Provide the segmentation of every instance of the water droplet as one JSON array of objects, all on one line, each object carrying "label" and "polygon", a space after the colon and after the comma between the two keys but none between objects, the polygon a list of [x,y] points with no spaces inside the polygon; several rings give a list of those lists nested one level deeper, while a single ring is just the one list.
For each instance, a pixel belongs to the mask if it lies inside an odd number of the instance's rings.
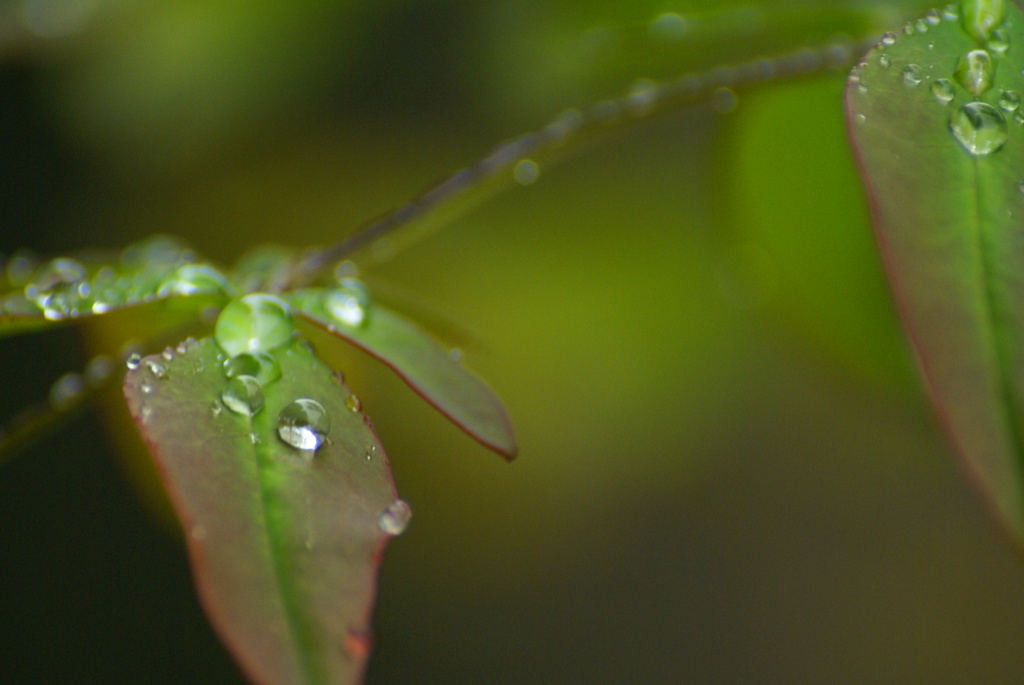
[{"label": "water droplet", "polygon": [[351,394],[346,400],[346,405],[350,411],[355,412],[359,412],[361,409],[361,402],[355,394]]},{"label": "water droplet", "polygon": [[986,43],[986,49],[990,52],[997,58],[1001,58],[1006,54],[1010,47],[1010,40],[1008,32],[1003,29],[997,29],[992,32],[992,36]]},{"label": "water droplet", "polygon": [[651,35],[657,38],[665,40],[676,41],[685,37],[689,27],[687,21],[681,14],[674,12],[667,12],[659,15],[652,21],[649,28]]},{"label": "water droplet", "polygon": [[945,6],[942,11],[942,15],[944,19],[951,21],[958,20],[959,16],[957,7],[955,3],[950,3]]},{"label": "water droplet", "polygon": [[952,101],[955,96],[955,86],[951,80],[944,78],[939,78],[932,83],[931,90],[937,101],[945,105]]},{"label": "water droplet", "polygon": [[129,370],[133,370],[137,369],[140,365],[142,360],[142,355],[138,353],[131,353],[126,360],[126,366]]},{"label": "water droplet", "polygon": [[96,387],[108,379],[114,371],[114,362],[112,358],[106,355],[98,355],[89,361],[85,368],[85,376],[90,386]]},{"label": "water droplet", "polygon": [[82,397],[85,390],[85,382],[82,376],[76,373],[69,373],[62,376],[51,386],[48,397],[51,406],[58,411],[63,411],[69,409]]},{"label": "water droplet", "polygon": [[148,382],[144,382],[140,384],[140,389],[143,394],[152,394],[154,387]]},{"label": "water droplet", "polygon": [[854,122],[858,125],[864,125],[867,119],[866,115],[862,113],[856,113],[854,116]]},{"label": "water droplet", "polygon": [[277,420],[277,428],[278,434],[282,441],[295,448],[306,451],[316,450],[324,443],[330,427],[330,418],[323,406],[315,400],[307,398],[301,398],[292,402],[282,409]]},{"label": "water droplet", "polygon": [[1000,108],[1007,112],[1014,112],[1021,106],[1021,94],[1012,90],[1006,90],[1001,93],[998,103]]},{"label": "water droplet", "polygon": [[24,287],[24,295],[42,309],[45,317],[50,320],[59,320],[91,309],[91,302],[85,302],[91,293],[91,287],[88,281],[85,267],[73,259],[59,258],[52,260],[38,269]]},{"label": "water droplet", "polygon": [[223,409],[221,402],[215,399],[211,404],[210,408],[211,410],[211,414],[215,417],[219,416]]},{"label": "water droplet", "polygon": [[738,99],[735,92],[732,88],[722,87],[714,90],[710,97],[710,102],[713,110],[720,114],[729,114],[736,110],[738,103]]},{"label": "water droplet", "polygon": [[879,67],[882,69],[888,69],[891,65],[891,59],[888,55],[884,54],[879,57]]},{"label": "water droplet", "polygon": [[897,37],[895,33],[889,32],[885,32],[881,37],[881,44],[885,46],[890,46],[896,44]]},{"label": "water droplet", "polygon": [[1001,112],[991,105],[981,102],[968,102],[951,115],[949,124],[951,132],[959,143],[973,156],[984,156],[998,151],[1007,140],[1007,128],[1005,120]]},{"label": "water droplet", "polygon": [[926,13],[925,20],[929,25],[935,26],[941,23],[941,16],[939,10],[935,9],[931,9]]},{"label": "water droplet", "polygon": [[657,101],[658,91],[656,82],[650,79],[643,78],[635,81],[626,97],[626,102],[627,106],[632,113],[639,115],[648,113]]},{"label": "water droplet", "polygon": [[378,524],[382,532],[388,535],[395,536],[402,534],[406,529],[410,520],[412,515],[412,511],[408,503],[401,499],[396,499],[380,515],[378,519]]},{"label": "water droplet", "polygon": [[513,177],[516,182],[521,185],[529,185],[534,183],[538,180],[540,171],[539,167],[536,162],[530,159],[523,159],[516,163],[513,170]]},{"label": "water droplet", "polygon": [[919,85],[923,78],[921,67],[915,64],[907,64],[902,71],[902,78],[905,85],[909,87],[915,87]]},{"label": "water droplet", "polygon": [[237,414],[249,416],[255,415],[263,408],[265,399],[262,386],[257,378],[247,375],[238,375],[228,381],[228,385],[221,397],[224,405]]},{"label": "water droplet", "polygon": [[360,280],[353,278],[344,278],[339,281],[337,286],[324,291],[322,298],[323,307],[332,318],[339,322],[349,326],[359,326],[365,323],[372,303],[370,295],[365,285]]},{"label": "water droplet", "polygon": [[955,78],[963,87],[975,96],[979,96],[991,88],[994,76],[995,68],[990,55],[984,50],[974,50],[961,57],[955,72]]},{"label": "water droplet", "polygon": [[1024,108],[1019,108],[1013,112],[1013,117],[1015,122],[1019,125],[1024,125]]},{"label": "water droplet", "polygon": [[37,261],[33,254],[27,250],[22,249],[14,252],[6,265],[6,274],[8,283],[14,287],[23,287],[31,278],[37,267]]},{"label": "water droplet", "polygon": [[269,351],[286,343],[293,337],[293,324],[291,314],[287,304],[279,298],[268,294],[254,293],[233,301],[222,310],[215,324],[215,338],[220,347],[231,356],[236,356],[244,352]]},{"label": "water droplet", "polygon": [[910,36],[914,34],[915,30],[913,24],[908,24],[903,27],[903,31],[905,35]]},{"label": "water droplet", "polygon": [[962,29],[981,43],[986,42],[994,30],[1004,22],[1006,9],[1005,0],[960,0],[960,16]]},{"label": "water droplet", "polygon": [[157,287],[156,294],[160,297],[176,295],[188,296],[203,293],[215,293],[230,294],[231,288],[226,277],[213,267],[207,264],[186,264],[179,267],[166,276]]},{"label": "water droplet", "polygon": [[227,378],[234,378],[241,375],[254,376],[261,384],[266,385],[272,384],[281,378],[282,374],[280,366],[273,356],[265,352],[250,353],[246,352],[226,360],[223,364],[224,371]]},{"label": "water droplet", "polygon": [[929,25],[925,18],[920,18],[914,22],[914,27],[918,33],[925,33],[929,30]]},{"label": "water droplet", "polygon": [[159,361],[152,359],[146,359],[145,365],[149,372],[159,379],[166,379],[168,376],[165,366]]}]

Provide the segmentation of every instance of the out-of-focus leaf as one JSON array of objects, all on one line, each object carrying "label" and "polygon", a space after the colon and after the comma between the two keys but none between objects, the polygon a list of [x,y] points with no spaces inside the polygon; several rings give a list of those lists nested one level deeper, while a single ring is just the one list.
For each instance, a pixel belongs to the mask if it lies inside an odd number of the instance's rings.
[{"label": "out-of-focus leaf", "polygon": [[194,253],[188,246],[173,238],[157,235],[125,248],[119,256],[90,251],[77,255],[38,261],[24,253],[13,257],[4,264],[0,302],[0,337],[81,322],[99,315],[144,306],[193,311],[225,302],[233,291],[227,279],[212,265],[196,262]]},{"label": "out-of-focus leaf", "polygon": [[336,317],[326,307],[333,291],[319,288],[309,288],[294,292],[289,300],[301,316],[362,349],[391,368],[413,389],[439,411],[481,444],[510,459],[516,455],[517,447],[510,420],[502,403],[494,392],[438,342],[411,322],[377,303],[367,307],[364,316],[354,325]]},{"label": "out-of-focus leaf", "polygon": [[[178,353],[146,357],[125,379],[125,393],[131,413],[157,461],[186,535],[197,588],[210,618],[245,670],[257,682],[271,684],[355,683],[360,680],[369,650],[369,621],[381,553],[388,536],[395,533],[395,491],[386,457],[365,416],[351,408],[350,390],[299,340],[273,351],[283,376],[263,387],[262,407],[253,415],[237,412],[238,403],[224,398],[229,386],[222,367],[223,355],[211,338],[179,347]],[[330,425],[320,449],[298,449],[285,442],[279,430],[282,412],[300,397],[315,400],[325,409]]]},{"label": "out-of-focus leaf", "polygon": [[[879,244],[903,322],[917,353],[931,396],[953,442],[980,486],[1010,530],[1024,539],[1024,246],[1021,218],[1024,214],[1024,120],[1019,94],[1024,91],[1024,15],[1007,1],[1005,24],[986,34],[984,43],[966,31],[960,21],[936,12],[902,32],[887,35],[851,74],[847,88],[848,126],[871,199]],[[991,62],[990,84],[980,62]],[[958,69],[958,64],[974,63],[974,70]],[[991,8],[1002,3],[980,3]]]}]

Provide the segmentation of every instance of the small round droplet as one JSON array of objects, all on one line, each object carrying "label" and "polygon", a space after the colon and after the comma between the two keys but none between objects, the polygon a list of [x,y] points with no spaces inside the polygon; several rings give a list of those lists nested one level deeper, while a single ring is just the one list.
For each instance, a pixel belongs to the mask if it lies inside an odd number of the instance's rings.
[{"label": "small round droplet", "polygon": [[82,397],[85,390],[85,381],[79,373],[69,373],[60,377],[51,387],[49,393],[49,402],[54,409],[61,411],[69,409]]},{"label": "small round droplet", "polygon": [[937,101],[944,105],[949,103],[955,98],[955,87],[952,81],[945,78],[938,78],[932,84],[931,89],[933,94]]},{"label": "small round droplet", "polygon": [[346,405],[349,410],[353,412],[359,412],[361,409],[361,402],[355,394],[351,394],[346,400]]},{"label": "small round droplet", "polygon": [[220,401],[215,400],[211,403],[210,408],[212,416],[216,417],[220,415],[223,409],[223,406]]},{"label": "small round droplet", "polygon": [[293,337],[293,324],[290,310],[287,304],[278,297],[261,293],[254,293],[233,301],[222,310],[215,324],[215,338],[220,347],[232,357],[245,352],[269,351],[286,343]]},{"label": "small round droplet", "polygon": [[388,535],[395,536],[402,534],[406,529],[411,518],[412,514],[411,507],[403,499],[396,499],[380,515],[378,519],[378,524],[382,532]]},{"label": "small round droplet", "polygon": [[1000,108],[1009,113],[1015,112],[1021,105],[1021,95],[1016,91],[1010,90],[1006,90],[1001,93],[998,103]]},{"label": "small round droplet", "polygon": [[955,3],[950,3],[943,7],[942,14],[943,18],[949,21],[956,21],[959,17],[958,11],[957,7]]},{"label": "small round droplet", "polygon": [[925,17],[925,21],[932,26],[935,26],[941,23],[941,16],[939,10],[935,9],[932,9],[927,12]]},{"label": "small round droplet", "polygon": [[262,385],[257,378],[247,375],[238,375],[228,381],[228,385],[220,397],[224,405],[237,414],[248,416],[252,416],[258,413],[264,406],[265,398]]},{"label": "small round droplet", "polygon": [[126,360],[126,367],[130,370],[134,370],[138,368],[141,364],[142,359],[142,355],[138,353],[131,353]]},{"label": "small round droplet", "polygon": [[322,298],[322,304],[329,315],[337,321],[348,326],[361,326],[366,322],[372,303],[370,295],[365,285],[360,280],[353,278],[341,278],[337,286],[324,291]]},{"label": "small round droplet", "polygon": [[881,40],[881,44],[885,46],[890,46],[896,44],[897,37],[895,33],[887,32],[882,35]]},{"label": "small round droplet", "polygon": [[318,449],[325,442],[330,426],[330,418],[323,406],[315,400],[307,398],[301,398],[292,402],[282,409],[277,420],[277,429],[280,439],[287,444],[299,450],[310,451]]},{"label": "small round droplet", "polygon": [[249,353],[245,352],[224,361],[223,366],[226,377],[230,379],[242,375],[254,376],[261,384],[266,385],[272,384],[281,378],[282,374],[280,366],[276,360],[271,354],[264,352]]},{"label": "small round droplet", "polygon": [[968,102],[952,114],[949,124],[950,129],[955,138],[967,152],[975,156],[984,156],[998,151],[1007,140],[1007,128],[1005,119],[999,110],[985,102]]},{"label": "small round droplet", "polygon": [[882,69],[888,69],[891,65],[891,60],[890,55],[884,54],[879,57],[879,67]]},{"label": "small round droplet", "polygon": [[140,384],[140,389],[143,394],[151,394],[154,388],[152,384],[148,382],[144,382]]},{"label": "small round droplet", "polygon": [[926,33],[930,26],[925,18],[921,18],[915,21],[914,26],[915,30],[919,33]]},{"label": "small round droplet", "polygon": [[158,361],[153,359],[146,359],[145,365],[149,372],[157,378],[162,380],[167,378],[168,374],[165,365]]},{"label": "small round droplet", "polygon": [[515,182],[521,185],[531,185],[537,181],[540,173],[540,169],[537,163],[531,159],[522,159],[513,167],[513,178]]},{"label": "small round droplet", "polygon": [[627,106],[630,112],[639,115],[649,112],[657,101],[658,91],[656,82],[650,79],[638,79],[632,86],[626,98]]},{"label": "small round droplet", "polygon": [[957,81],[967,90],[975,96],[979,96],[991,88],[994,78],[995,68],[991,56],[984,50],[972,50],[960,59],[954,74]]},{"label": "small round droplet", "polygon": [[923,78],[922,70],[920,66],[916,64],[907,64],[902,71],[902,75],[903,83],[908,87],[915,87],[919,85]]},{"label": "small round droplet", "polygon": [[101,384],[109,378],[114,370],[114,361],[108,355],[98,355],[89,361],[85,368],[85,377],[89,385],[95,387]]}]

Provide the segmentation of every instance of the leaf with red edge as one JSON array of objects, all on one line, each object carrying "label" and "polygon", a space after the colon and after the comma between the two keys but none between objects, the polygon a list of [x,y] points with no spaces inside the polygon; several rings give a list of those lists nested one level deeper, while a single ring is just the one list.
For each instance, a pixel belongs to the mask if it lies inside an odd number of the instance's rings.
[{"label": "leaf with red edge", "polygon": [[500,399],[482,380],[449,354],[448,350],[428,334],[406,319],[376,302],[368,308],[364,318],[354,325],[334,317],[325,305],[325,296],[331,291],[320,288],[308,288],[289,294],[289,300],[299,315],[367,352],[388,366],[429,403],[469,435],[485,446],[511,460],[517,454],[517,446],[509,417]]},{"label": "leaf with red edge", "polygon": [[996,512],[1018,539],[1024,540],[1024,279],[1024,236],[1021,219],[1024,214],[1024,128],[1019,95],[1024,92],[1024,14],[1011,2],[963,3],[964,19],[956,20],[932,13],[920,27],[887,35],[851,74],[846,93],[850,135],[871,200],[878,240],[902,319],[921,364],[931,397],[955,446]]},{"label": "leaf with red edge", "polygon": [[[228,383],[223,367],[224,355],[212,339],[186,343],[177,353],[147,357],[126,376],[124,390],[130,410],[159,467],[184,530],[197,588],[210,619],[245,671],[256,682],[271,685],[358,683],[369,651],[369,621],[381,553],[389,535],[400,532],[393,515],[408,510],[396,497],[388,461],[366,417],[349,407],[351,394],[339,377],[316,358],[305,343],[297,339],[272,352],[283,375],[263,386],[263,406],[255,414],[239,413],[223,400]],[[300,450],[287,443],[278,430],[281,412],[298,398],[314,399],[325,409],[331,425],[317,450]]]}]

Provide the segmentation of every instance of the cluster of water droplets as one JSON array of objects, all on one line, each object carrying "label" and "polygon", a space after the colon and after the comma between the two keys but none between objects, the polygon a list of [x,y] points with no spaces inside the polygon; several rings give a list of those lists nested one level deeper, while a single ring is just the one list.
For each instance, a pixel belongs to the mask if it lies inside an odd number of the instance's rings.
[{"label": "cluster of water droplets", "polygon": [[101,314],[115,308],[175,295],[193,295],[203,293],[230,294],[231,288],[226,278],[212,266],[195,262],[195,254],[181,242],[165,236],[157,236],[125,248],[117,262],[106,263],[63,257],[40,261],[27,251],[17,252],[3,264],[3,278],[9,291],[0,298],[0,314],[32,316],[42,315],[49,320],[59,320],[90,314]]},{"label": "cluster of water droplets", "polygon": [[[959,92],[965,92],[965,101],[953,110],[948,119],[949,131],[962,148],[973,156],[980,157],[995,153],[1005,145],[1008,134],[1007,117],[1024,126],[1024,111],[1021,106],[1021,94],[1012,90],[994,90],[999,63],[1012,46],[1006,21],[1006,0],[962,0],[959,5],[951,4],[941,10],[933,10],[924,17],[904,27],[904,34],[926,33],[944,21],[958,21],[961,29],[975,41],[976,45],[960,57],[950,78],[942,76],[931,81],[930,90],[935,102],[943,106],[954,104]],[[926,69],[917,64],[910,63],[903,66],[899,73],[903,84],[909,88],[916,88],[929,79]],[[877,64],[880,69],[888,71],[894,60],[885,50],[898,42],[896,33],[886,33],[876,48],[878,53]],[[863,93],[868,90],[860,80],[859,71],[868,64],[864,61],[851,77]],[[854,114],[854,121],[862,125],[867,120],[863,114]]]}]

